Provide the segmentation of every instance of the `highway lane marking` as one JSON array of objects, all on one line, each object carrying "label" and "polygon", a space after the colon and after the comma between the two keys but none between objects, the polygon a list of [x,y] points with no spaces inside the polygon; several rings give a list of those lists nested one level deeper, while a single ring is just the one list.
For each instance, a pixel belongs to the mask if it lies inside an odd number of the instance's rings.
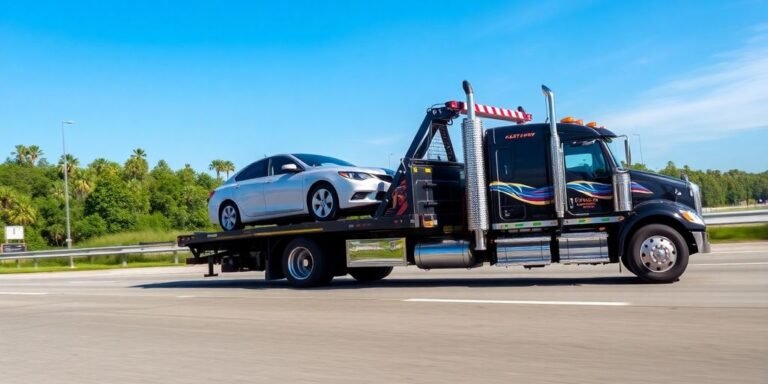
[{"label": "highway lane marking", "polygon": [[419,302],[442,303],[465,303],[488,304],[507,304],[530,305],[543,305],[588,306],[629,306],[632,304],[628,302],[609,302],[587,301],[550,301],[528,300],[484,300],[462,299],[438,299],[416,298],[402,300],[406,302]]},{"label": "highway lane marking", "polygon": [[45,292],[0,292],[0,295],[15,295],[34,296],[46,295],[49,293]]},{"label": "highway lane marking", "polygon": [[723,254],[721,255],[730,254],[735,254],[756,253],[768,253],[768,251],[766,250],[747,250],[743,251],[723,251],[711,252],[708,254]]},{"label": "highway lane marking", "polygon": [[697,266],[728,266],[749,265],[768,265],[768,262],[746,262],[740,263],[734,262],[730,263],[726,262],[727,263],[693,263],[690,265]]}]

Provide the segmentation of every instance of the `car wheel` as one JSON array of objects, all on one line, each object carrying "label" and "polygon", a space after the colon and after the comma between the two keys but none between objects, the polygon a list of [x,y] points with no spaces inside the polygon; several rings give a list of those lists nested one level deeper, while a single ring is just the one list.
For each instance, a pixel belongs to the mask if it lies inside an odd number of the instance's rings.
[{"label": "car wheel", "polygon": [[239,211],[235,204],[231,202],[227,202],[221,205],[219,216],[219,223],[221,227],[224,231],[232,231],[242,229],[243,227]]},{"label": "car wheel", "polygon": [[377,281],[383,279],[389,275],[393,271],[393,267],[374,267],[352,268],[349,269],[349,274],[356,280],[360,282],[370,282]]},{"label": "car wheel", "polygon": [[338,196],[335,190],[330,184],[324,183],[317,183],[309,192],[307,199],[308,210],[311,217],[316,221],[331,221],[337,219],[339,216],[339,201]]},{"label": "car wheel", "polygon": [[632,236],[629,246],[627,263],[631,265],[629,269],[645,282],[658,283],[667,283],[676,281],[684,272],[688,263],[688,248],[682,236],[674,229],[666,225],[658,224],[651,224],[641,228]]},{"label": "car wheel", "polygon": [[299,288],[305,288],[326,285],[334,278],[330,265],[330,261],[326,256],[322,249],[312,240],[302,238],[298,238],[291,241],[286,247],[283,253],[283,270],[287,279],[292,286]]}]

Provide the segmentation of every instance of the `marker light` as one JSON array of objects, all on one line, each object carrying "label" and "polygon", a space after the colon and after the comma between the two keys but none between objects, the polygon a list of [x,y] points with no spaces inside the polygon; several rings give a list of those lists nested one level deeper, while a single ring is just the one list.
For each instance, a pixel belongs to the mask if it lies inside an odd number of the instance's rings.
[{"label": "marker light", "polygon": [[585,125],[592,128],[597,128],[599,127],[597,122],[593,121],[588,123]]},{"label": "marker light", "polygon": [[689,222],[701,225],[705,225],[703,219],[693,212],[688,210],[680,210],[680,212],[683,218]]},{"label": "marker light", "polygon": [[583,125],[583,120],[574,118],[575,117],[568,116],[566,117],[565,117],[560,121],[561,123],[570,124],[574,124]]}]

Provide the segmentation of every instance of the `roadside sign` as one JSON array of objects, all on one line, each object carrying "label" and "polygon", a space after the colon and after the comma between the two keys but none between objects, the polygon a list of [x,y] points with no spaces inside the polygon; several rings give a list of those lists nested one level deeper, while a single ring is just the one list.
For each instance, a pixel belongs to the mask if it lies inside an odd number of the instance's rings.
[{"label": "roadside sign", "polygon": [[10,240],[24,240],[24,226],[5,226],[5,238],[6,242]]},{"label": "roadside sign", "polygon": [[22,243],[9,243],[7,244],[2,244],[2,253],[26,252],[24,251],[28,250],[26,248],[26,244]]}]

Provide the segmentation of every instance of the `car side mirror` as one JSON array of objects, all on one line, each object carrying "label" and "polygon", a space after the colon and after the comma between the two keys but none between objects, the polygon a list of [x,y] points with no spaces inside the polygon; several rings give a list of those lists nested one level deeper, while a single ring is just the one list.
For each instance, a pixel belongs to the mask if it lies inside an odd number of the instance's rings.
[{"label": "car side mirror", "polygon": [[299,172],[300,170],[297,165],[292,163],[288,163],[281,166],[281,170],[293,173]]}]

